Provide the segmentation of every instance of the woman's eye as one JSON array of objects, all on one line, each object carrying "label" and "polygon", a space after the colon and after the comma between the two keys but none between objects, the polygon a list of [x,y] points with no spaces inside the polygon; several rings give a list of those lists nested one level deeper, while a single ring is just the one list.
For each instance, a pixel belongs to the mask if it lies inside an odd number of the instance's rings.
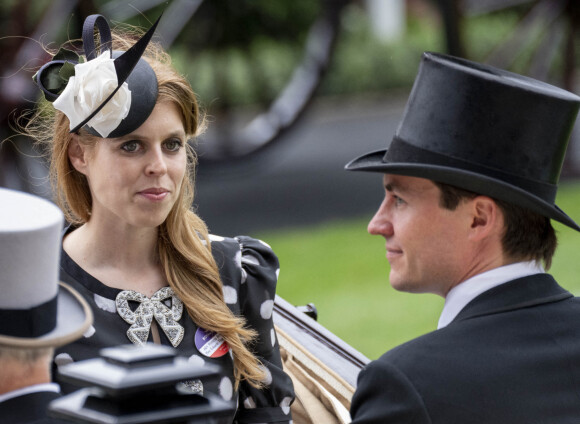
[{"label": "woman's eye", "polygon": [[121,149],[127,152],[133,152],[137,151],[139,147],[139,143],[136,141],[130,141],[126,142],[121,145]]},{"label": "woman's eye", "polygon": [[402,205],[403,203],[404,205],[404,200],[397,196],[393,196],[395,205],[398,206]]},{"label": "woman's eye", "polygon": [[174,152],[179,150],[182,146],[183,143],[178,139],[173,139],[165,142],[165,148],[170,151]]}]

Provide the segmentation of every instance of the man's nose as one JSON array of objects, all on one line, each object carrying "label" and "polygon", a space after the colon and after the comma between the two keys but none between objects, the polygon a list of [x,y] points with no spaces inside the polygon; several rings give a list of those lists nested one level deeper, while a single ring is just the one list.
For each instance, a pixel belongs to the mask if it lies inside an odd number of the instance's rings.
[{"label": "man's nose", "polygon": [[367,229],[368,233],[372,235],[381,235],[387,237],[393,235],[393,226],[386,206],[386,202],[383,202],[369,223]]}]

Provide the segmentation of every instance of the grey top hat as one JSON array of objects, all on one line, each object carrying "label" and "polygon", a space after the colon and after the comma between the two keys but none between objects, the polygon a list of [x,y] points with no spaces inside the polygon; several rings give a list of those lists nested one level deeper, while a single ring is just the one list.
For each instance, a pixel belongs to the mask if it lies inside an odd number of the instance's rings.
[{"label": "grey top hat", "polygon": [[89,306],[76,291],[64,284],[58,282],[60,246],[64,219],[60,210],[52,203],[39,197],[21,192],[0,188],[0,289],[2,293],[0,297],[0,346],[28,348],[61,346],[78,338],[88,329],[92,322],[92,313]]},{"label": "grey top hat", "polygon": [[345,169],[405,175],[424,178],[458,187],[524,207],[580,231],[580,227],[554,203],[563,161],[570,136],[580,105],[580,97],[554,86],[520,75],[489,66],[442,54],[425,52],[423,56],[403,117],[388,149],[365,154],[348,163]]}]

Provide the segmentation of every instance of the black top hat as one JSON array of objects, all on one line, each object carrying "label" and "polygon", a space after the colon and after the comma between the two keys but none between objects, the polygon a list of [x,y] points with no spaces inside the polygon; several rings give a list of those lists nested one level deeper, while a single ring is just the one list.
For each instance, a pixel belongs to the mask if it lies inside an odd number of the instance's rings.
[{"label": "black top hat", "polygon": [[580,227],[554,204],[560,174],[568,142],[580,105],[580,96],[539,81],[493,67],[446,55],[426,52],[423,56],[403,117],[388,149],[369,153],[355,159],[346,165],[347,170],[370,171],[419,177],[451,185],[524,207],[580,231]]},{"label": "black top hat", "polygon": [[[160,18],[153,25],[131,48],[124,52],[112,51],[111,31],[107,21],[102,15],[95,14],[87,17],[84,22],[82,35],[84,51],[89,64],[97,58],[97,49],[101,54],[108,50],[109,58],[113,58],[114,70],[116,76],[115,87],[108,93],[104,93],[104,97],[84,116],[79,120],[75,112],[74,126],[72,116],[65,111],[71,122],[71,132],[76,133],[80,128],[84,127],[94,135],[102,137],[119,137],[127,134],[137,129],[149,117],[156,103],[158,91],[156,74],[149,64],[141,57],[152,37]],[[75,73],[70,68],[66,69],[66,63],[84,66],[84,64],[76,54],[62,49],[52,60],[41,67],[34,77],[36,83],[43,92],[47,100],[54,102],[63,94],[75,98],[67,99],[73,110],[78,109],[72,102],[82,102],[81,96],[73,90],[65,91]],[[130,105],[127,114],[111,132],[105,133],[97,131],[91,124],[91,120],[111,101],[122,87],[126,83],[130,94],[128,101]],[[95,29],[99,32],[100,46],[96,49],[95,42]],[[109,115],[118,115],[117,110],[109,111]]]}]

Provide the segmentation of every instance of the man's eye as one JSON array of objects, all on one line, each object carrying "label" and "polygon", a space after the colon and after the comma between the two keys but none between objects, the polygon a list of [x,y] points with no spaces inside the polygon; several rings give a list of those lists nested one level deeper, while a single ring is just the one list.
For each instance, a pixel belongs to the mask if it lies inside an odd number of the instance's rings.
[{"label": "man's eye", "polygon": [[137,151],[139,147],[139,143],[136,141],[129,141],[122,144],[121,149],[127,152],[133,152]]},{"label": "man's eye", "polygon": [[404,200],[397,196],[393,196],[395,204],[396,205],[398,206],[404,204]]}]

